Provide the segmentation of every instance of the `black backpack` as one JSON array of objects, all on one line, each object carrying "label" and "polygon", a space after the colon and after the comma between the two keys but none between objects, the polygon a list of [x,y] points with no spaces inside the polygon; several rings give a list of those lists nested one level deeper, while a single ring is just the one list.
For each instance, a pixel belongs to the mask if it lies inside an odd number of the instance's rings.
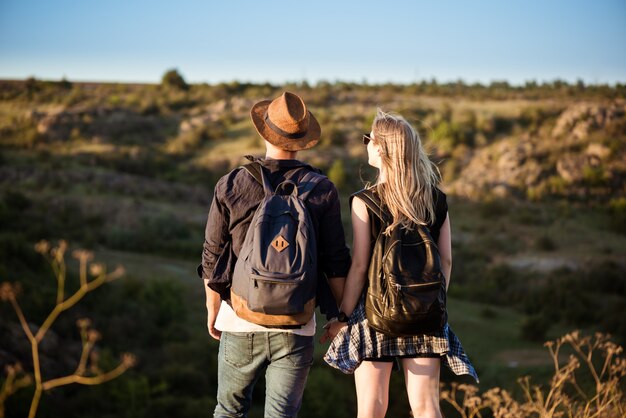
[{"label": "black backpack", "polygon": [[391,224],[392,218],[376,193],[369,189],[364,189],[352,195],[351,199],[356,196],[360,198],[372,212],[381,220],[382,226],[374,245],[368,273],[368,287],[365,304],[366,315],[370,327],[389,336],[410,336],[441,331],[447,322],[446,295],[445,279],[441,266],[439,251],[428,229],[422,225],[416,225],[411,232],[399,226],[393,228],[389,236],[384,234],[386,227]]},{"label": "black backpack", "polygon": [[231,305],[238,316],[251,322],[268,327],[295,328],[306,324],[314,315],[317,284],[317,250],[315,229],[305,201],[312,190],[326,177],[313,171],[307,171],[297,183],[291,180],[285,180],[274,189],[260,164],[252,163],[242,167],[263,185],[264,196],[253,217],[247,232],[233,273],[231,293]]}]

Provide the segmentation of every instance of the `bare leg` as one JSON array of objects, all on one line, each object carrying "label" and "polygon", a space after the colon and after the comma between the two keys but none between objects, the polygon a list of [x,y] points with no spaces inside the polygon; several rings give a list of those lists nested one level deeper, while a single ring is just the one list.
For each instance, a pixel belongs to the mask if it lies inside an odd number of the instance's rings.
[{"label": "bare leg", "polygon": [[408,397],[412,412],[414,418],[440,418],[442,417],[439,405],[439,390],[440,362],[440,358],[406,358],[402,360]]},{"label": "bare leg", "polygon": [[387,362],[381,362],[363,361],[359,367],[354,372],[358,406],[358,418],[384,418],[388,404],[389,384],[393,363]]}]

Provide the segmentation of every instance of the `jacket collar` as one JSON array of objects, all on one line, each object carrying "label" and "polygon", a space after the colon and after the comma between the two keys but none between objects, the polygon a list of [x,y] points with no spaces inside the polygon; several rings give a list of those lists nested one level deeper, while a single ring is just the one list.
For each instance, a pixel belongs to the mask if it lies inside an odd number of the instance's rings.
[{"label": "jacket collar", "polygon": [[276,159],[268,157],[262,158],[254,158],[252,161],[258,162],[272,173],[273,173],[282,169],[292,169],[302,167],[307,167],[312,170],[318,173],[322,173],[320,170],[311,166],[310,165],[299,160],[291,159]]}]

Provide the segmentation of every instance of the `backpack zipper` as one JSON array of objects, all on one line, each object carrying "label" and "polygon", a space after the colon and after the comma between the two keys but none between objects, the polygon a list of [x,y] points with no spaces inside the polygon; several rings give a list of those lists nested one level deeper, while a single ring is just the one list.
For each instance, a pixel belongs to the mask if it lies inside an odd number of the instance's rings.
[{"label": "backpack zipper", "polygon": [[410,288],[429,287],[433,287],[436,285],[441,285],[441,281],[437,281],[435,282],[422,283],[416,284],[406,285],[394,284],[395,288],[396,287],[397,291],[401,291],[403,287],[404,288]]}]

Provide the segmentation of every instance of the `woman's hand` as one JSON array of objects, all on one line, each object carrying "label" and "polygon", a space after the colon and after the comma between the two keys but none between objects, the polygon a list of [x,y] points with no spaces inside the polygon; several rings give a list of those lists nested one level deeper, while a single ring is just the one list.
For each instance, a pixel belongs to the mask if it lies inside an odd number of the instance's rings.
[{"label": "woman's hand", "polygon": [[320,343],[324,343],[331,340],[335,338],[335,337],[343,327],[347,326],[347,323],[343,322],[339,322],[336,318],[333,318],[324,326],[325,332],[320,339]]}]

